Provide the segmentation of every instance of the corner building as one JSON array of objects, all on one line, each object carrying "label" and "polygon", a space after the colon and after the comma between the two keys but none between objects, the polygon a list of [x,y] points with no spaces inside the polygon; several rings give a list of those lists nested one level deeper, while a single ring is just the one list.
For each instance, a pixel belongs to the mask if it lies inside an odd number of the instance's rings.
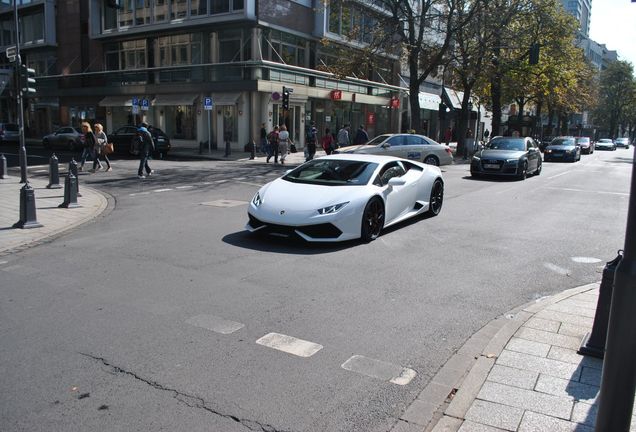
[{"label": "corner building", "polygon": [[[38,93],[32,102],[49,108],[41,113],[39,136],[59,125],[76,125],[83,120],[102,121],[109,133],[126,124],[137,124],[143,120],[164,130],[175,145],[196,146],[211,139],[212,148],[222,148],[228,139],[234,151],[242,151],[245,144],[258,140],[261,124],[265,122],[268,132],[276,125],[286,124],[294,141],[303,148],[308,124],[314,120],[321,134],[327,126],[334,132],[344,124],[365,125],[371,136],[399,130],[399,107],[392,102],[401,95],[398,83],[399,61],[388,56],[377,63],[383,66],[355,78],[337,79],[325,70],[338,61],[333,47],[363,43],[370,33],[360,32],[360,41],[349,41],[340,35],[357,23],[369,29],[374,23],[369,9],[360,3],[323,2],[316,0],[95,0],[56,1],[56,37],[51,42],[57,51],[54,66],[38,76]],[[291,88],[289,111],[282,110],[282,87]],[[212,110],[203,105],[207,97],[212,99]]]}]

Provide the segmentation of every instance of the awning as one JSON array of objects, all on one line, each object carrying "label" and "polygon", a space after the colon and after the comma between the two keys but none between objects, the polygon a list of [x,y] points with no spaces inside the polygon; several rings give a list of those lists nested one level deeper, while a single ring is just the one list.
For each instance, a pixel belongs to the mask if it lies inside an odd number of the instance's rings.
[{"label": "awning", "polygon": [[425,92],[419,92],[418,98],[419,100],[420,109],[434,110],[437,111],[441,102],[441,97],[438,95]]},{"label": "awning", "polygon": [[107,96],[99,102],[99,106],[104,107],[121,107],[125,106],[129,107],[132,106],[132,96]]},{"label": "awning", "polygon": [[240,97],[240,93],[215,93],[211,95],[212,99],[213,106],[224,106],[233,105],[237,104],[238,100]]},{"label": "awning", "polygon": [[[458,91],[451,89],[445,87],[444,89],[446,96],[447,101],[451,103],[453,109],[461,109],[462,101],[464,96],[464,92]],[[471,97],[469,101],[473,103],[473,107],[472,111],[478,112],[478,108]]]},{"label": "awning", "polygon": [[155,97],[154,106],[174,106],[185,105],[183,106],[193,105],[195,100],[199,96],[195,94],[157,94]]}]

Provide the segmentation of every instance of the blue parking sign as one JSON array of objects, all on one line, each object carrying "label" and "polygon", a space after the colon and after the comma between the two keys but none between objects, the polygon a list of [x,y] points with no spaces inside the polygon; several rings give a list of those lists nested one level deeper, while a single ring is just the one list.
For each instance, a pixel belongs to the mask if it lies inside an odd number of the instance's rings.
[{"label": "blue parking sign", "polygon": [[213,101],[211,97],[205,97],[204,100],[204,109],[207,110],[211,110],[213,106]]},{"label": "blue parking sign", "polygon": [[139,105],[139,101],[138,97],[134,96],[132,98],[132,106],[137,106]]},{"label": "blue parking sign", "polygon": [[149,108],[149,100],[145,98],[141,100],[141,109],[145,111],[147,111]]}]

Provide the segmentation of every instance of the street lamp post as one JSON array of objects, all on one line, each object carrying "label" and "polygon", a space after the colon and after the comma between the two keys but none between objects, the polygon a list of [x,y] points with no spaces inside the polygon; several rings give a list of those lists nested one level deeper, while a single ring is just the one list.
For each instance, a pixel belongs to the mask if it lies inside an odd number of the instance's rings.
[{"label": "street lamp post", "polygon": [[15,91],[17,103],[19,134],[19,159],[21,174],[21,183],[27,183],[27,159],[24,132],[24,123],[23,102],[22,97],[23,93],[20,72],[22,63],[21,62],[20,49],[19,34],[18,11],[17,0],[14,0],[13,4],[14,6],[15,41],[16,50],[14,76],[15,82]]}]

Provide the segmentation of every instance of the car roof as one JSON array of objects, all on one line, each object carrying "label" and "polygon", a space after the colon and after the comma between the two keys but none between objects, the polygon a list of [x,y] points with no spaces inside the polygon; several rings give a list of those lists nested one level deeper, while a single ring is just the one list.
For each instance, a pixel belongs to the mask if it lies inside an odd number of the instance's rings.
[{"label": "car roof", "polygon": [[404,159],[392,156],[381,155],[363,154],[359,153],[353,154],[349,154],[339,153],[317,158],[320,159],[349,160],[354,161],[360,161],[378,163],[385,163],[391,161],[398,160],[403,161]]}]

